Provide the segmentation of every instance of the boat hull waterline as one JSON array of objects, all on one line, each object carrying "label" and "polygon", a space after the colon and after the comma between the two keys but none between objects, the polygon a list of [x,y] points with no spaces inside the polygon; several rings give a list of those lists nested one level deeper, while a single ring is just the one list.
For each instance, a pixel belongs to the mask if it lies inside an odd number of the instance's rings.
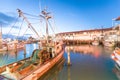
[{"label": "boat hull waterline", "polygon": [[120,49],[118,48],[116,48],[111,55],[111,57],[118,66],[120,67]]},{"label": "boat hull waterline", "polygon": [[42,76],[43,75],[49,70],[62,58],[64,52],[63,50],[60,54],[49,62],[43,65],[37,67],[39,68],[37,69],[31,74],[21,79],[24,80],[35,80]]},{"label": "boat hull waterline", "polygon": [[[5,70],[3,73],[2,71],[0,75],[6,77],[6,78],[8,77],[4,75],[6,74],[4,73],[7,71],[8,73],[7,72],[7,76],[8,74],[9,73],[10,74],[8,78],[16,80],[36,80],[46,73],[46,72],[52,68],[55,64],[61,60],[62,57],[63,59],[64,49],[63,45],[59,45],[59,46],[58,50],[54,51],[56,52],[54,53],[58,55],[54,56],[48,60],[41,64],[40,62],[36,67],[35,65],[33,70],[32,68],[32,71],[30,67],[30,70],[28,70],[30,66],[31,67],[32,63],[30,63],[30,65],[26,68],[22,70],[17,72],[18,69],[15,69],[16,67],[13,69],[12,68],[12,73],[10,69],[9,68],[8,70],[8,66],[11,67],[12,66],[14,67],[13,65],[17,63],[19,63],[19,62],[19,61],[12,64],[10,64],[11,66],[10,66],[8,65],[7,67],[6,67],[6,71]],[[23,62],[23,61],[26,62],[27,62],[27,60],[31,59],[29,58],[27,59],[22,60],[24,61],[21,60],[20,62]],[[20,64],[19,67],[22,67]],[[35,53],[34,51],[33,53]],[[20,74],[21,73],[23,74]]]}]

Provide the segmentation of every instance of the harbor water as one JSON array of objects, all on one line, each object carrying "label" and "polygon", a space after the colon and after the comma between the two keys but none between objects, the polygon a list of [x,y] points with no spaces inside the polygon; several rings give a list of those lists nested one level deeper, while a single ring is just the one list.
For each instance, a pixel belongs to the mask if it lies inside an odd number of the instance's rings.
[{"label": "harbor water", "polygon": [[[111,53],[113,52],[114,48],[110,48],[101,46],[83,45],[79,45],[81,46],[66,46],[64,56],[64,58],[48,72],[40,78],[38,79],[41,80],[120,80],[120,70],[119,70],[115,67],[115,63],[114,62],[110,57]],[[24,55],[24,51],[22,50],[18,51],[18,53],[11,52],[1,53],[0,54],[0,66],[1,66],[17,61],[27,57],[31,56],[33,50],[37,48],[38,48],[37,44],[30,44],[26,45],[26,55]],[[68,61],[67,62],[68,56],[68,52],[70,52],[70,57],[71,65],[69,66],[67,65]]]},{"label": "harbor water", "polygon": [[3,66],[17,61],[21,60],[25,58],[30,57],[34,49],[38,49],[38,45],[36,44],[27,44],[26,47],[26,51],[22,50],[18,50],[16,54],[15,51],[1,52],[0,55],[0,66]]},{"label": "harbor water", "polygon": [[[51,70],[41,78],[38,80],[120,80],[120,71],[115,67],[115,63],[113,61],[110,57],[111,54],[114,48],[110,48],[101,46],[83,45],[79,46],[67,46],[64,56],[65,60],[64,63],[60,63],[58,64]],[[67,48],[69,48],[70,52],[71,66],[68,66],[67,63],[68,63],[67,58],[68,58],[67,56],[68,52]]]}]

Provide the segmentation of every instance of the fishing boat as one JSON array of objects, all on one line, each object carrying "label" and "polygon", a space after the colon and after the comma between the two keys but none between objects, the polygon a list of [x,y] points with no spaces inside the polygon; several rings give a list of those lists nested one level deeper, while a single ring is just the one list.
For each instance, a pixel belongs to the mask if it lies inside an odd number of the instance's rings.
[{"label": "fishing boat", "polygon": [[116,47],[112,54],[111,53],[111,57],[117,65],[115,66],[120,67],[120,48]]},{"label": "fishing boat", "polygon": [[103,41],[103,45],[106,47],[114,47],[115,46],[117,41],[118,41],[118,38],[116,34],[116,31],[112,30],[112,31],[105,33],[104,40]]},{"label": "fishing boat", "polygon": [[56,78],[55,76],[59,75],[59,73],[63,68],[65,60],[64,56],[63,59],[59,60],[61,61],[59,62],[49,71],[48,72],[38,79],[39,80],[46,80],[52,77],[53,77],[53,80],[57,79]]},{"label": "fishing boat", "polygon": [[103,45],[106,47],[114,47],[116,45],[115,41],[109,40],[105,40],[104,42],[103,40]]},{"label": "fishing boat", "polygon": [[95,46],[99,45],[99,41],[98,40],[94,40],[92,43],[92,45],[96,45]]},{"label": "fishing boat", "polygon": [[[32,53],[31,57],[23,59],[23,60],[16,62],[10,64],[2,67],[0,69],[0,79],[4,79],[2,78],[13,80],[36,80],[46,73],[48,71],[63,58],[64,50],[64,43],[60,40],[56,41],[58,40],[52,40],[48,38],[48,26],[46,26],[46,39],[43,41],[45,42],[41,42],[42,46],[43,47],[39,49],[35,49]],[[47,21],[49,17],[48,18],[48,14],[44,9],[42,12],[44,19],[47,19],[44,21]],[[24,17],[21,10],[19,9],[18,8],[19,15]],[[31,27],[33,28],[32,25]],[[47,25],[47,22],[46,23]]]}]

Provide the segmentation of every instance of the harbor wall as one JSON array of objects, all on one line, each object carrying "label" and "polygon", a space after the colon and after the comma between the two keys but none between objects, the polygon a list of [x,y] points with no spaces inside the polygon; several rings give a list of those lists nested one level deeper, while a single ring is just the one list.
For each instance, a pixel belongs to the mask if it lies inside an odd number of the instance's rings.
[{"label": "harbor wall", "polygon": [[91,44],[94,40],[98,40],[100,43],[101,44],[105,37],[105,36],[110,35],[112,34],[109,32],[117,32],[112,28],[103,28],[105,29],[101,29],[87,30],[79,31],[65,32],[60,33],[56,34],[56,38],[62,40],[67,44]]}]

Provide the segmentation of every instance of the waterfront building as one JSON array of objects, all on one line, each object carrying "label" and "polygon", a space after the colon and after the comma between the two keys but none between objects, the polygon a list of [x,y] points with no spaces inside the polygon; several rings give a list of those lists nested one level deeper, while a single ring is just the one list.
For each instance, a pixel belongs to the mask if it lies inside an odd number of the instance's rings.
[{"label": "waterfront building", "polygon": [[57,39],[61,39],[65,41],[85,41],[83,42],[87,41],[85,42],[96,40],[94,39],[99,39],[97,40],[102,41],[104,37],[105,36],[109,33],[115,31],[112,27],[110,28],[98,29],[88,30],[76,31],[68,32],[64,32],[56,34]]}]

